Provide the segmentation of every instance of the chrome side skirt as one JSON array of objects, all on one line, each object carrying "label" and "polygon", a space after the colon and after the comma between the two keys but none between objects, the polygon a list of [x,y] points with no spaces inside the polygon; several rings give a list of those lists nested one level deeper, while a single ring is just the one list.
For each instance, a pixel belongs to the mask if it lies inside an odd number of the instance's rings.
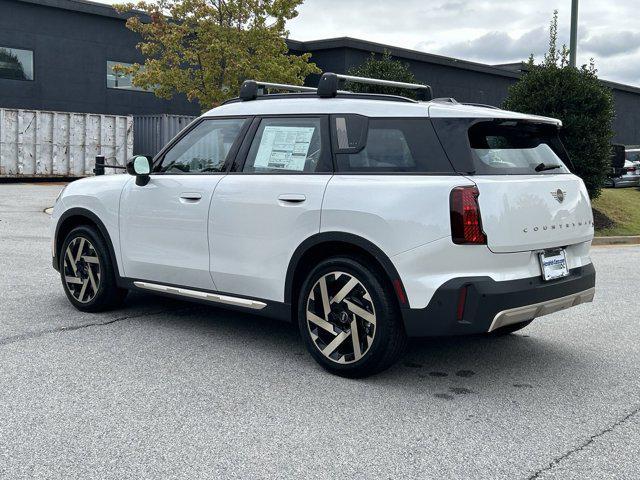
[{"label": "chrome side skirt", "polygon": [[267,306],[266,303],[254,300],[195,290],[152,283],[140,281],[133,281],[136,287],[152,291],[171,294],[195,299],[236,306],[257,310],[261,310]]},{"label": "chrome side skirt", "polygon": [[592,302],[595,294],[595,287],[590,289],[567,296],[538,303],[506,310],[499,312],[494,318],[488,331],[489,332],[508,325],[529,320],[559,311],[584,303]]}]

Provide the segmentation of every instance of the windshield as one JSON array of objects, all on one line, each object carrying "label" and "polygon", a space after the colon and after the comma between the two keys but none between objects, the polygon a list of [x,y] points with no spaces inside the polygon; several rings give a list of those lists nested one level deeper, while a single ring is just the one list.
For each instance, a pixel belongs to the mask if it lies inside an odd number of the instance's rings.
[{"label": "windshield", "polygon": [[626,153],[626,160],[633,162],[640,162],[640,150],[627,150]]},{"label": "windshield", "polygon": [[555,126],[512,121],[497,122],[493,121],[477,123],[469,128],[468,135],[473,157],[476,174],[487,175],[557,174],[570,172],[561,158],[567,156],[561,144]]}]

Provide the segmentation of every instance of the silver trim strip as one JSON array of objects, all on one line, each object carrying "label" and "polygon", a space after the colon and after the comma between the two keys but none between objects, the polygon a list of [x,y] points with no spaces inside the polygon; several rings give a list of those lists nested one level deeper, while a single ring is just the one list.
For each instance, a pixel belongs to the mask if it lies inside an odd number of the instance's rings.
[{"label": "silver trim strip", "polygon": [[592,302],[595,294],[595,287],[570,295],[534,304],[501,311],[494,318],[488,331],[489,332],[505,326],[529,320],[569,308],[584,303]]},{"label": "silver trim strip", "polygon": [[266,307],[266,303],[254,300],[217,294],[213,293],[177,287],[139,281],[134,281],[135,286],[143,289],[165,293],[223,304],[233,305],[256,310],[260,310]]}]

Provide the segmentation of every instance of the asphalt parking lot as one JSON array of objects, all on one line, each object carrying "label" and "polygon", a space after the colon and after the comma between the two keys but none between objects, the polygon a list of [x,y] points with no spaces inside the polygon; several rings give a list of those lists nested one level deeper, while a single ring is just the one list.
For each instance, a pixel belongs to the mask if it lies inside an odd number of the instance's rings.
[{"label": "asphalt parking lot", "polygon": [[404,362],[376,377],[354,382],[324,373],[307,354],[294,329],[284,323],[151,296],[130,295],[123,310],[100,314],[85,314],[72,309],[51,266],[48,216],[42,210],[53,203],[61,185],[0,183],[0,478],[21,478],[489,478],[528,479],[640,478],[640,435],[640,247],[602,247],[592,250],[598,274],[596,302],[542,318],[517,334],[498,339],[476,338],[436,339],[413,342]]}]

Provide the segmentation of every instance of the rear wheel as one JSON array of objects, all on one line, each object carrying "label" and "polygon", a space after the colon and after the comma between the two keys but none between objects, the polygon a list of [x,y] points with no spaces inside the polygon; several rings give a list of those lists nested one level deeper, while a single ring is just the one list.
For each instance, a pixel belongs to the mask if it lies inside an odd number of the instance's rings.
[{"label": "rear wheel", "polygon": [[298,322],[301,335],[310,353],[319,364],[330,372],[347,377],[363,377],[377,373],[391,366],[403,353],[406,343],[406,338],[392,290],[381,281],[384,274],[368,265],[363,259],[348,257],[335,257],[323,261],[310,272],[301,288],[298,304]]},{"label": "rear wheel", "polygon": [[79,311],[96,312],[113,308],[121,304],[127,294],[127,290],[119,288],[116,283],[114,266],[109,255],[106,244],[99,232],[92,227],[83,225],[75,228],[65,237],[60,253],[60,270],[61,278],[65,292],[69,300]]},{"label": "rear wheel", "polygon": [[496,337],[507,335],[513,333],[522,329],[529,325],[533,320],[533,319],[525,321],[508,325],[497,329],[489,333],[489,336]]}]

